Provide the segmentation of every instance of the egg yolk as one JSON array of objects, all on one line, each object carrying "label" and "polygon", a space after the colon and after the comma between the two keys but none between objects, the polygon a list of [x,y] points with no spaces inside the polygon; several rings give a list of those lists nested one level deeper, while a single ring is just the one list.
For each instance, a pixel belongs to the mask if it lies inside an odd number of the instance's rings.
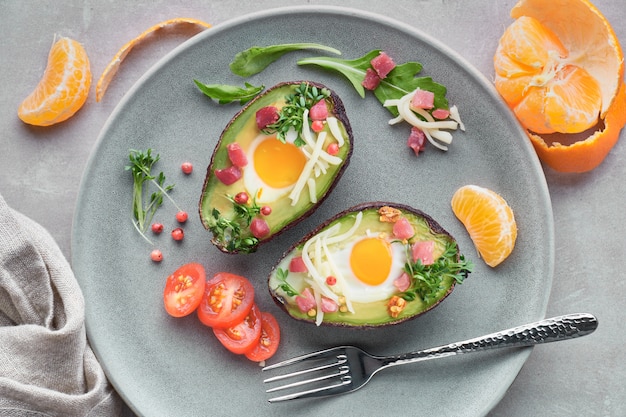
[{"label": "egg yolk", "polygon": [[388,241],[378,238],[366,238],[356,243],[353,248],[350,255],[350,263],[352,271],[359,280],[365,284],[372,286],[378,285],[384,282],[388,276],[391,269],[392,261],[392,252]]},{"label": "egg yolk", "polygon": [[255,170],[260,179],[269,186],[275,188],[281,188],[291,186],[297,181],[303,170],[306,163],[306,157],[298,147],[290,143],[284,143],[274,137],[263,140],[257,147],[253,156]]}]

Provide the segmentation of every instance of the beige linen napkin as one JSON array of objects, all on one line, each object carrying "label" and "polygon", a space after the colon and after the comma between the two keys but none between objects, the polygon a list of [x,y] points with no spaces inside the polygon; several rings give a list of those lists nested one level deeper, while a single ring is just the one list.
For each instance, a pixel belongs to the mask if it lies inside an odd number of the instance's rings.
[{"label": "beige linen napkin", "polygon": [[54,240],[43,227],[9,207],[0,194],[0,416],[121,416],[122,402],[109,384],[102,369],[86,339],[84,319],[84,299],[70,266]]}]

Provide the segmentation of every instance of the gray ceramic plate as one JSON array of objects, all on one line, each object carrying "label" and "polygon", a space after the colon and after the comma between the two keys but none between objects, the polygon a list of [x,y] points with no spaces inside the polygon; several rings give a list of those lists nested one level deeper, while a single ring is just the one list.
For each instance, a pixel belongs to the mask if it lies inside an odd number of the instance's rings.
[{"label": "gray ceramic plate", "polygon": [[[530,353],[528,349],[481,353],[397,368],[378,374],[369,386],[352,394],[319,401],[268,404],[260,369],[257,365],[227,352],[195,317],[171,319],[162,308],[162,287],[166,276],[184,262],[201,261],[210,274],[223,269],[249,277],[256,285],[258,305],[276,315],[282,327],[282,345],[272,361],[341,343],[355,343],[376,354],[397,353],[456,341],[543,318],[553,274],[553,227],[550,201],[542,170],[523,133],[489,83],[464,60],[433,39],[408,26],[383,17],[347,9],[317,6],[280,9],[237,19],[210,29],[185,43],[151,69],[123,99],[104,128],[85,171],[73,224],[72,265],[85,295],[88,337],[110,380],[136,413],[148,416],[241,415],[351,415],[356,406],[372,415],[416,415],[473,416],[486,414],[504,394]],[[231,74],[228,65],[236,53],[254,45],[300,42],[317,42],[339,48],[345,58],[357,58],[372,49],[384,49],[398,62],[417,60],[424,65],[423,73],[448,86],[448,99],[459,107],[467,132],[458,132],[447,154],[432,147],[416,158],[404,145],[408,127],[388,127],[389,115],[372,95],[362,100],[344,78],[314,67],[297,67],[296,59],[316,55],[315,51],[291,53],[247,81],[269,87],[283,80],[308,79],[326,84],[343,98],[355,135],[354,153],[350,166],[329,198],[313,215],[251,255],[227,256],[212,247],[196,213],[205,170],[220,132],[240,106],[214,104],[199,92],[192,81],[243,85],[244,80]],[[458,239],[461,249],[477,264],[474,274],[439,307],[414,321],[388,328],[357,331],[302,326],[284,315],[271,301],[264,283],[272,265],[292,243],[325,219],[351,205],[370,200],[386,200],[409,204],[430,214]],[[154,239],[166,258],[159,265],[150,261],[151,248],[130,225],[132,180],[125,168],[129,149],[153,149],[162,156],[156,167],[177,185],[171,195],[193,215],[185,227],[186,239],[176,244],[166,232]],[[519,229],[518,244],[509,259],[493,270],[479,260],[467,235],[449,207],[455,189],[470,182],[501,192],[515,211]],[[174,207],[166,202],[157,217],[169,229],[176,227]],[[180,163],[191,160],[196,168],[191,177],[181,174]]]}]

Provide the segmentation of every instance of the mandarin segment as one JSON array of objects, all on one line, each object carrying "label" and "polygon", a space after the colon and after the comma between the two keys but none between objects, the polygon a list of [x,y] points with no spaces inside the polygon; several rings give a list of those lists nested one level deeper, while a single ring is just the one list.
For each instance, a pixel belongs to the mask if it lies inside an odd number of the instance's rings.
[{"label": "mandarin segment", "polygon": [[496,87],[521,122],[527,129],[536,133],[576,133],[586,130],[597,123],[602,103],[602,92],[598,82],[583,68],[569,63],[570,54],[553,32],[533,17],[521,16],[506,30],[499,43],[494,60],[496,71]]},{"label": "mandarin segment", "polygon": [[512,209],[500,195],[489,189],[475,185],[466,185],[458,189],[454,194],[451,201],[451,207],[456,217],[462,222],[469,234],[479,254],[487,265],[494,267],[503,262],[511,253],[514,248],[517,236],[517,226]]},{"label": "mandarin segment", "polygon": [[53,44],[49,53],[47,65],[43,75],[35,89],[18,107],[18,117],[25,123],[38,126],[48,126],[66,120],[75,114],[83,105],[87,98],[91,84],[91,73],[89,60],[86,52],[82,45],[76,41],[66,37],[62,37]]},{"label": "mandarin segment", "polygon": [[601,127],[585,140],[576,141],[572,144],[555,142],[549,142],[544,138],[535,134],[529,134],[531,142],[539,158],[557,171],[578,173],[592,170],[601,164],[618,140],[622,128],[626,123],[626,84],[622,83],[621,87],[611,107],[608,111]]}]

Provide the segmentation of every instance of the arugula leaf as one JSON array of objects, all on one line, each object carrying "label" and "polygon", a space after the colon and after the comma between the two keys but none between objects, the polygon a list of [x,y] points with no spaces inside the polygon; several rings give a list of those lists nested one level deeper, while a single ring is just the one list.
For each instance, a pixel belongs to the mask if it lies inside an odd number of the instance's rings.
[{"label": "arugula leaf", "polygon": [[380,50],[374,50],[359,58],[350,60],[328,57],[321,57],[307,58],[297,61],[297,65],[317,65],[323,68],[339,72],[345,76],[352,84],[362,98],[365,98],[365,90],[362,84],[365,78],[365,71],[371,66],[370,61],[380,53]]},{"label": "arugula leaf", "polygon": [[315,49],[329,52],[340,55],[340,51],[334,48],[315,43],[291,43],[287,44],[282,44],[266,46],[265,47],[255,46],[236,54],[234,59],[230,64],[230,68],[232,73],[243,77],[247,77],[259,73],[272,63],[277,60],[285,54],[292,51],[307,49]]},{"label": "arugula leaf", "polygon": [[219,104],[227,104],[237,100],[242,105],[248,102],[261,92],[265,87],[264,85],[258,86],[254,86],[246,81],[244,88],[231,85],[219,84],[205,84],[195,79],[194,81],[197,87],[207,96],[219,102]]},{"label": "arugula leaf", "polygon": [[[430,91],[435,94],[435,108],[448,108],[449,106],[446,96],[447,90],[445,86],[435,82],[429,77],[416,77],[422,69],[420,62],[408,62],[396,66],[385,78],[381,80],[379,86],[374,90],[374,94],[382,105],[387,99],[398,99],[418,88]],[[339,72],[348,79],[361,97],[365,98],[365,90],[362,84],[365,78],[367,69],[371,67],[371,60],[380,54],[380,50],[372,50],[360,58],[350,60],[328,57],[321,57],[307,58],[297,61],[297,65],[316,65],[329,70]],[[394,116],[398,115],[397,109],[392,106],[387,108]]]}]

